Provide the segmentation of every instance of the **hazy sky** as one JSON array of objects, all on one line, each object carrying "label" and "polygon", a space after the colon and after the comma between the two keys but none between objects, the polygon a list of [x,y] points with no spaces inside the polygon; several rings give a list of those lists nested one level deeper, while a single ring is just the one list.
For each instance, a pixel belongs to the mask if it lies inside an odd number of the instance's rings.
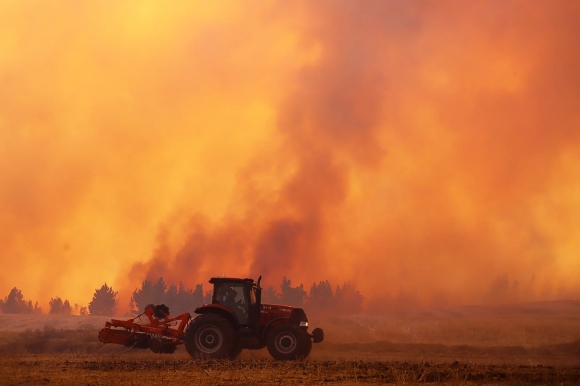
[{"label": "hazy sky", "polygon": [[529,298],[577,297],[580,292],[580,75],[580,3],[571,1],[243,1],[0,1],[0,297],[16,285],[27,299],[38,300],[45,306],[56,295],[85,306],[104,281],[119,291],[124,308],[130,293],[146,278],[194,286],[216,275],[264,277],[264,284],[277,286],[284,275],[309,288],[313,282],[328,279],[335,285],[351,280],[368,300],[376,293],[412,291],[426,304],[480,302],[497,278],[506,275]]}]

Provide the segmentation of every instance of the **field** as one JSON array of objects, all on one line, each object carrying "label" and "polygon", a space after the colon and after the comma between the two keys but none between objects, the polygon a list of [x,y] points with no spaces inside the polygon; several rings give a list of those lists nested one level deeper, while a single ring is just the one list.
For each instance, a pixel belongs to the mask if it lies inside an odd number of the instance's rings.
[{"label": "field", "polygon": [[181,346],[175,354],[156,355],[146,350],[130,350],[120,346],[100,344],[95,336],[107,317],[83,317],[0,315],[0,371],[2,384],[11,385],[134,385],[152,385],[174,383],[207,385],[308,384],[354,385],[359,384],[410,384],[433,383],[456,384],[554,384],[575,385],[580,383],[580,301],[532,303],[500,307],[460,307],[444,310],[432,310],[403,315],[362,315],[339,317],[311,318],[311,325],[323,327],[327,336],[325,342],[314,346],[311,356],[304,361],[280,362],[272,360],[266,351],[245,351],[235,361],[193,361]]}]

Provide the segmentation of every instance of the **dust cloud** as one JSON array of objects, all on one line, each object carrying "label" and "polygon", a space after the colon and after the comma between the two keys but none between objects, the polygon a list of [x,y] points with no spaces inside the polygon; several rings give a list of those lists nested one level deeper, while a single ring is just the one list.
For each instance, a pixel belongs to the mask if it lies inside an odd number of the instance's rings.
[{"label": "dust cloud", "polygon": [[0,294],[18,285],[26,297],[46,302],[55,294],[84,305],[104,281],[120,292],[122,307],[142,280],[160,278],[193,286],[215,275],[264,276],[265,284],[278,285],[283,275],[307,286],[326,278],[336,285],[352,281],[368,301],[407,294],[420,305],[439,305],[578,297],[580,184],[579,52],[577,48],[579,5],[567,1],[529,2],[346,2],[235,2],[176,4],[123,1],[93,4],[5,1],[0,7],[0,124]]}]

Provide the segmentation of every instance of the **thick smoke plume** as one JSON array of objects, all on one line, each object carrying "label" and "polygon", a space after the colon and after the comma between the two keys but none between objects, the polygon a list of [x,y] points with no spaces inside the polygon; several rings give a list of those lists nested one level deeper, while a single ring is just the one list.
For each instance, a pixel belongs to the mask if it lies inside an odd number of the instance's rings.
[{"label": "thick smoke plume", "polygon": [[267,284],[276,285],[285,276],[308,287],[319,280],[354,283],[367,300],[379,305],[381,297],[408,295],[425,305],[522,300],[577,297],[579,293],[580,131],[579,99],[578,5],[564,1],[528,3],[520,1],[497,2],[343,1],[259,3],[201,2],[189,5],[122,2],[103,4],[8,2],[0,6],[0,224],[1,258],[0,294],[17,285],[29,298],[63,296],[81,304],[105,281],[127,296],[144,280],[164,277],[167,282],[200,283],[215,275],[264,276]]}]

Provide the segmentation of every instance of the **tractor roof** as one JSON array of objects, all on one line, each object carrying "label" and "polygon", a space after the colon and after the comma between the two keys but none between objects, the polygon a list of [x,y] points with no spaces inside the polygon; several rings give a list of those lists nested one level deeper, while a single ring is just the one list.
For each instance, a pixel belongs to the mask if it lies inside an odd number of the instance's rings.
[{"label": "tractor roof", "polygon": [[249,282],[254,283],[254,280],[249,278],[239,278],[219,277],[214,277],[209,280],[210,284],[223,283],[225,282],[230,283],[234,282],[239,283],[244,283]]}]

